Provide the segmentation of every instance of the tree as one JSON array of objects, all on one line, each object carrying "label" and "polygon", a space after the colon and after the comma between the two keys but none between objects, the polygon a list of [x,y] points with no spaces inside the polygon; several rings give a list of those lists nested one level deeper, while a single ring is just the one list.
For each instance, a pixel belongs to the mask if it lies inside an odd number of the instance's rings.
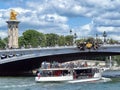
[{"label": "tree", "polygon": [[90,37],[86,39],[86,42],[94,43],[95,39],[92,37]]},{"label": "tree", "polygon": [[112,38],[108,40],[109,44],[117,44],[119,42],[117,40],[113,40]]},{"label": "tree", "polygon": [[8,37],[4,37],[6,38],[3,38],[3,42],[5,43],[5,48],[8,48]]},{"label": "tree", "polygon": [[20,36],[18,40],[19,45],[20,49],[21,47],[25,47],[27,45],[25,41],[23,36]]},{"label": "tree", "polygon": [[28,30],[23,33],[23,38],[25,39],[23,39],[26,47],[37,47],[43,45],[43,43],[45,39],[44,34],[41,33],[35,30]]},{"label": "tree", "polygon": [[59,37],[57,34],[51,33],[49,34],[47,34],[45,35],[46,39],[46,46],[53,46],[58,45],[58,41]]},{"label": "tree", "polygon": [[2,40],[7,44],[8,44],[8,37],[6,37]]},{"label": "tree", "polygon": [[58,44],[60,46],[64,46],[65,44],[65,37],[61,35],[60,37],[59,35]]},{"label": "tree", "polygon": [[43,33],[39,32],[39,35],[37,39],[38,41],[38,46],[43,47],[45,46],[45,35]]},{"label": "tree", "polygon": [[103,43],[102,39],[97,38],[97,42],[98,44],[102,44]]},{"label": "tree", "polygon": [[66,45],[70,45],[68,46],[73,45],[73,37],[74,39],[73,35],[68,35],[65,37]]},{"label": "tree", "polygon": [[5,42],[0,38],[0,49],[4,49],[6,46]]}]

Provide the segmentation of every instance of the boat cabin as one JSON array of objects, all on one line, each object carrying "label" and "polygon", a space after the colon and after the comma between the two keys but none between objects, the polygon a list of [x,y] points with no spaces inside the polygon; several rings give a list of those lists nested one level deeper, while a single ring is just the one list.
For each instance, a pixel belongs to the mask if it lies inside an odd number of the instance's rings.
[{"label": "boat cabin", "polygon": [[74,73],[73,71],[74,78],[81,79],[86,78],[90,78],[94,77],[95,73],[100,73],[99,69],[97,68],[92,68],[89,67],[85,68],[74,68]]},{"label": "boat cabin", "polygon": [[40,76],[48,77],[49,75],[49,77],[52,76],[64,76],[72,74],[71,73],[71,71],[67,69],[59,68],[52,68],[48,69],[40,69],[39,72]]}]

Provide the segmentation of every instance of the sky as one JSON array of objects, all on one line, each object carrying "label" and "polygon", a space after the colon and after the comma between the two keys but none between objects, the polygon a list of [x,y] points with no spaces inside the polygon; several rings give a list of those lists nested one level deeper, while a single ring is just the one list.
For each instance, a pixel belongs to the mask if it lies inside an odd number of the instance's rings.
[{"label": "sky", "polygon": [[19,28],[19,36],[21,36],[23,32],[24,32],[29,29],[33,29],[46,34],[47,33],[55,33],[61,35],[70,35],[70,30],[72,30],[72,34],[76,33],[78,38],[83,38],[92,36],[95,37],[97,33],[98,35],[98,37],[103,38],[102,35],[105,30],[107,34],[107,39],[112,38],[116,40],[120,40],[120,8],[119,10],[120,4],[120,0],[0,0],[0,37],[2,38],[7,37],[7,32],[8,30],[6,21],[8,21],[10,17],[10,10],[13,9],[19,13],[17,16],[17,20],[20,21]]}]

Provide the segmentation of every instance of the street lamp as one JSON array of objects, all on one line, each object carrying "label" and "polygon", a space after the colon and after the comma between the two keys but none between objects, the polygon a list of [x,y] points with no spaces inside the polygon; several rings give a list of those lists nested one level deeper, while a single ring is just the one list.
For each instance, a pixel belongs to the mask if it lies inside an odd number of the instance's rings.
[{"label": "street lamp", "polygon": [[98,43],[98,34],[96,34],[96,43]]},{"label": "street lamp", "polygon": [[72,30],[70,28],[70,36],[72,34]]},{"label": "street lamp", "polygon": [[103,35],[104,39],[104,43],[106,43],[106,40],[107,34],[104,30]]},{"label": "street lamp", "polygon": [[75,32],[74,35],[74,45],[76,42],[77,34]]},{"label": "street lamp", "polygon": [[76,39],[77,38],[77,34],[75,32],[74,34],[74,38]]},{"label": "street lamp", "polygon": [[96,40],[98,36],[98,35],[97,33],[96,36]]}]

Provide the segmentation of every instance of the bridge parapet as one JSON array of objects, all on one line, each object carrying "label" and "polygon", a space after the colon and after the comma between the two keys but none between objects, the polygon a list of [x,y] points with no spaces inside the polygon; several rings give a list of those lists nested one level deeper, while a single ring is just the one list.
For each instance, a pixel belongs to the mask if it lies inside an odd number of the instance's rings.
[{"label": "bridge parapet", "polygon": [[113,45],[109,44],[105,44],[101,46],[104,47],[120,47],[120,44],[115,44]]},{"label": "bridge parapet", "polygon": [[[37,48],[23,49],[19,49],[5,50],[1,50],[0,53],[1,57],[2,55],[6,55],[6,59],[7,58],[11,60],[11,57],[13,60],[13,57],[15,57],[19,58],[19,59],[23,59],[27,58],[27,55],[30,56],[29,58],[31,58],[32,55],[34,57],[39,57],[53,55],[64,54],[77,53],[81,53],[96,52],[104,52],[102,53],[109,52],[116,53],[120,53],[120,45],[113,45],[115,46],[111,45],[104,45],[100,47],[96,50],[93,50],[93,49],[89,51],[88,49],[87,49],[83,51],[84,50],[79,50],[78,48],[74,46],[66,47],[58,47],[44,48]],[[18,59],[15,58],[16,60]],[[13,56],[11,55],[15,55]]]}]

